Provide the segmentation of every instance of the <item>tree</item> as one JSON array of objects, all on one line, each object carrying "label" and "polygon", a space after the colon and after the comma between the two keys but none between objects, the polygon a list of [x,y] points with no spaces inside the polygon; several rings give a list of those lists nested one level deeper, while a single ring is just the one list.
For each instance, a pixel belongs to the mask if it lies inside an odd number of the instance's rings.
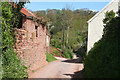
[{"label": "tree", "polygon": [[67,28],[67,32],[66,36],[67,34],[66,39],[66,45],[68,45],[69,35],[69,31],[70,27],[73,27],[71,26],[73,17],[72,11],[71,11],[69,6],[67,6],[67,7],[63,9],[63,14],[62,19],[64,23],[65,28]]},{"label": "tree", "polygon": [[[80,49],[80,44],[83,43],[83,36],[82,34],[87,31],[87,22],[90,18],[96,14],[96,12],[89,10],[85,9],[85,10],[82,9],[72,10],[71,7],[67,6],[67,7],[61,10],[51,9],[50,11],[50,9],[46,11],[46,15],[49,20],[50,20],[51,24],[50,28],[51,28],[51,26],[55,26],[51,29],[50,30],[51,38],[50,42],[53,47],[59,48],[63,50],[63,54],[66,50],[70,50],[72,53],[72,50],[78,46],[79,46],[78,49],[79,47]],[[39,13],[39,14],[43,14],[41,13],[43,12]],[[54,19],[53,17],[54,15]]]},{"label": "tree", "polygon": [[[62,11],[62,18],[61,16],[63,24],[63,25],[62,29],[63,27],[63,54],[66,46],[67,50],[69,47],[68,43],[69,41],[69,30],[71,26],[72,28],[71,23],[72,25],[73,14],[72,9],[71,11],[69,6],[66,6],[66,8],[63,8]],[[65,40],[65,30],[67,30],[66,37],[66,43]]]}]

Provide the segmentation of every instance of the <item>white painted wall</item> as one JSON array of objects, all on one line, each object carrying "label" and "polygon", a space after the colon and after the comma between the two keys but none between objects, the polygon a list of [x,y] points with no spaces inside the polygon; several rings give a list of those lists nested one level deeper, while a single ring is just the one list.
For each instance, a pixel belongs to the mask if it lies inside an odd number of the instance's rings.
[{"label": "white painted wall", "polygon": [[104,29],[103,24],[103,20],[105,17],[105,13],[108,11],[114,10],[112,11],[117,12],[118,10],[118,1],[120,0],[115,0],[110,3],[104,8],[99,12],[91,19],[88,21],[88,39],[87,52],[89,52],[89,50],[93,47],[95,42],[99,41],[102,37],[103,33],[103,27]]}]

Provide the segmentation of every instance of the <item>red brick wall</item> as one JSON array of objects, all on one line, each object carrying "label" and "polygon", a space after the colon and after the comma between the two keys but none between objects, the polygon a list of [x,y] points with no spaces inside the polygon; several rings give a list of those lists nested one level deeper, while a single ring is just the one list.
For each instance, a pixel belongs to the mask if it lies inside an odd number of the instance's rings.
[{"label": "red brick wall", "polygon": [[[47,50],[49,53],[49,41],[47,41],[46,29],[46,25],[45,27],[42,27],[42,25],[39,25],[37,29],[37,33],[38,35],[36,38],[36,33],[35,24],[32,20],[28,19],[26,21],[24,17],[23,21],[24,20],[23,24],[22,29],[19,29],[15,30],[19,33],[16,36],[17,40],[16,45],[16,50],[20,56],[25,62],[26,67],[27,66],[31,66],[30,67],[31,70],[35,70],[47,64],[46,57],[45,53],[46,53]],[[48,38],[49,40],[49,37]]]}]

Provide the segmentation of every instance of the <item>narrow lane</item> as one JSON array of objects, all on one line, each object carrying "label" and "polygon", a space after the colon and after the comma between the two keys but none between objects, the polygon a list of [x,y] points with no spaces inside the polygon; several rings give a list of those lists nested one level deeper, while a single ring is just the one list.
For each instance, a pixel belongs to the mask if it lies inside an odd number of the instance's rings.
[{"label": "narrow lane", "polygon": [[47,65],[43,68],[38,70],[28,77],[31,78],[72,78],[71,74],[72,76],[74,73],[75,72],[79,71],[83,69],[83,65],[84,64],[80,63],[80,58],[76,57],[76,55],[74,55],[74,59],[70,60],[66,60],[61,58],[56,57],[58,58],[56,59],[60,59],[59,60],[52,62]]}]

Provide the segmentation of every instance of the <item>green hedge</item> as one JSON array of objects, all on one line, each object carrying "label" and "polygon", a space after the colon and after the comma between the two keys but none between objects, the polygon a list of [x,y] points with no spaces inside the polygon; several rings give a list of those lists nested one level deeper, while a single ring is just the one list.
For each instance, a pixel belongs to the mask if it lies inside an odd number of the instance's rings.
[{"label": "green hedge", "polygon": [[[0,80],[2,77],[2,64],[0,59]],[[1,56],[0,54],[0,58],[1,60]]]},{"label": "green hedge", "polygon": [[84,61],[84,73],[87,79],[88,78],[116,78],[120,77],[120,51],[119,53],[120,49],[120,35],[119,37],[120,33],[120,17],[117,17],[110,20],[110,21],[106,23],[106,25],[104,29],[104,33],[102,39],[96,43],[95,43],[94,47],[90,50],[87,56]]},{"label": "green hedge", "polygon": [[88,55],[85,60],[84,63],[84,71],[86,75],[86,77],[93,78],[110,78],[119,77],[120,74],[118,73],[120,72],[119,69],[120,64],[118,62],[120,61],[118,61],[120,57],[117,47],[118,47],[118,43],[113,41],[109,42],[103,40],[99,41],[99,42],[95,44],[95,47],[91,49],[91,50],[88,54]]}]

